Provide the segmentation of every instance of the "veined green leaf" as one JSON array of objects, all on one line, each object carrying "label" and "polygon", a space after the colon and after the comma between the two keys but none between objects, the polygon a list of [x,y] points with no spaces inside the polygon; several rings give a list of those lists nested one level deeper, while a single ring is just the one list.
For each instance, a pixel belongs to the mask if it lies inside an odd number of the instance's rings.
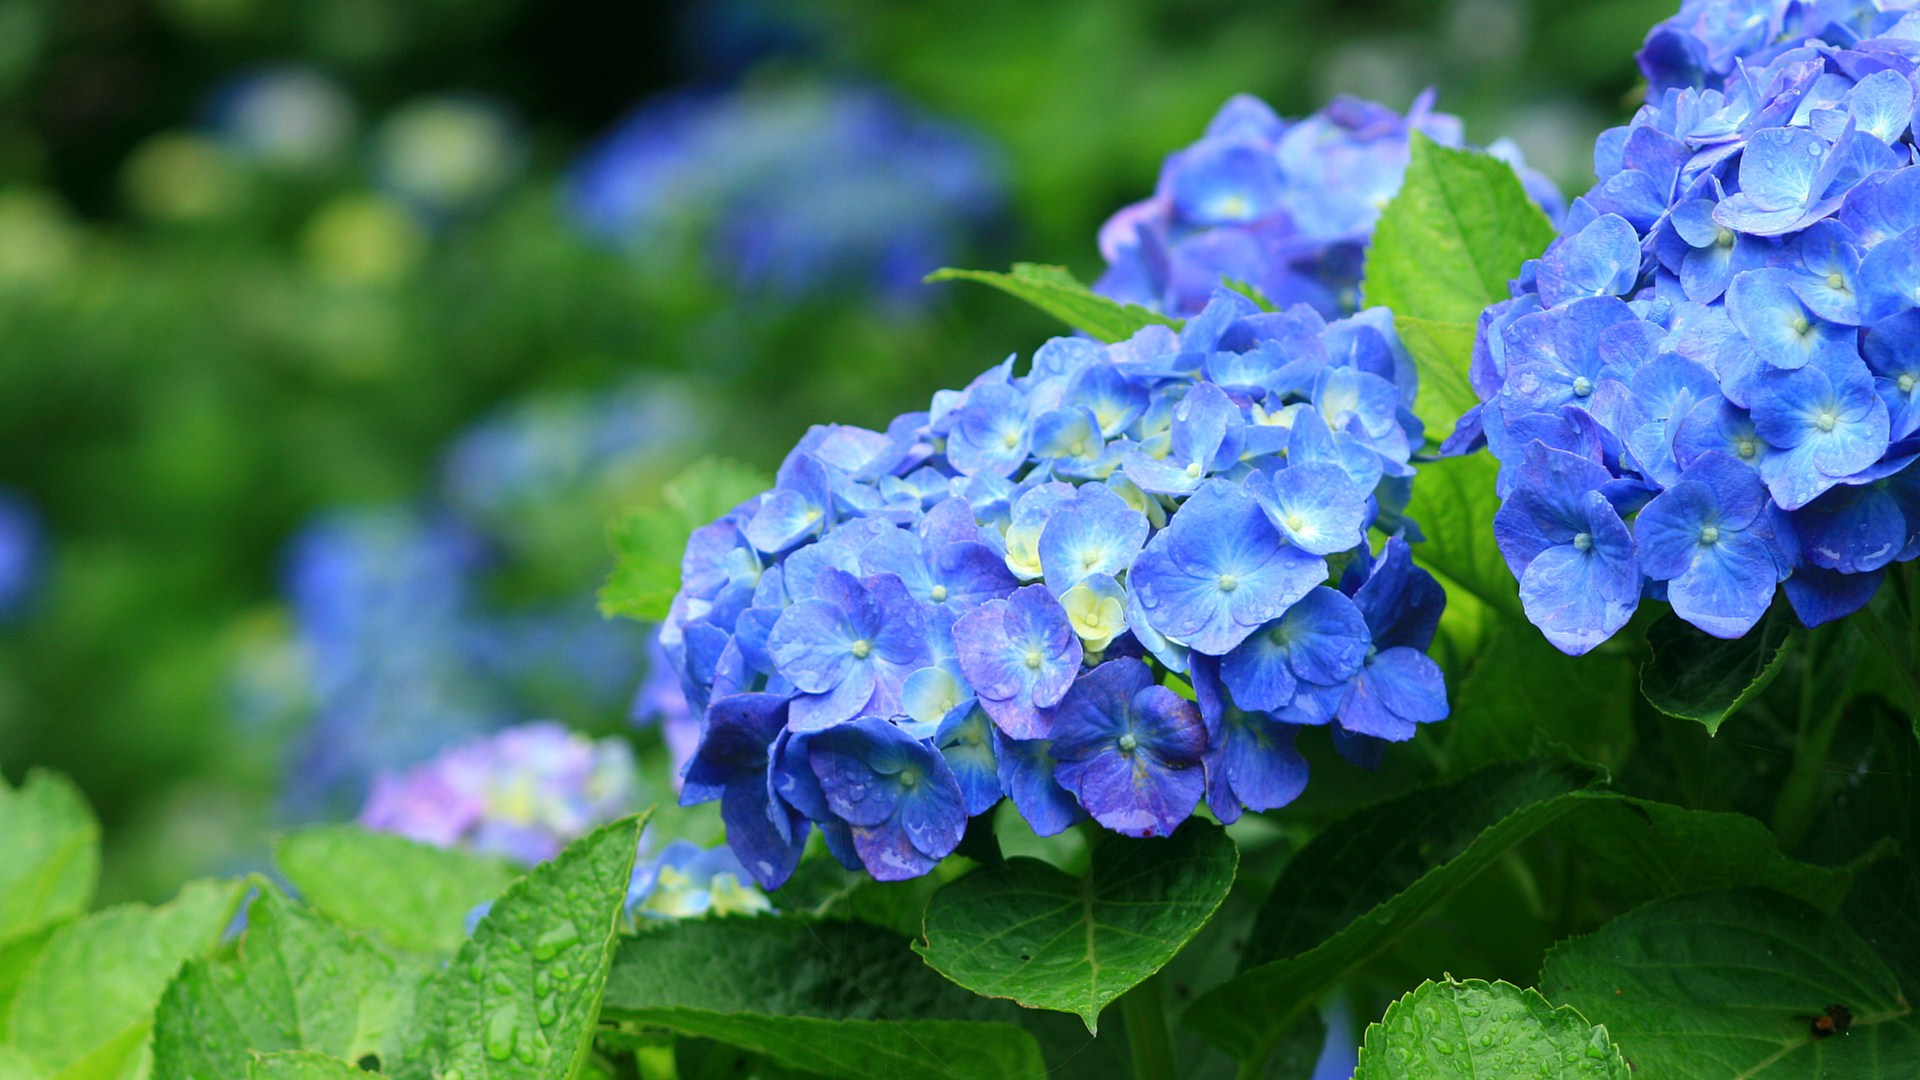
[{"label": "veined green leaf", "polygon": [[1426,439],[1430,445],[1437,446],[1451,434],[1463,414],[1479,403],[1468,376],[1476,330],[1475,324],[1444,322],[1410,316],[1396,316],[1395,327],[1399,338],[1412,357],[1419,377],[1418,392],[1412,409],[1426,427]]},{"label": "veined green leaf", "polygon": [[1238,851],[1219,826],[1193,819],[1166,839],[1134,840],[1105,835],[1094,848],[1090,872],[1077,879],[1038,859],[1018,858],[980,868],[936,892],[926,914],[925,944],[916,946],[929,964],[960,985],[989,997],[1010,998],[1026,1006],[1075,1013],[1095,1032],[1101,1009],[1164,966],[1210,919],[1234,882]]},{"label": "veined green leaf", "polygon": [[645,814],[606,825],[571,845],[554,860],[537,867],[498,899],[450,963],[426,984],[416,1007],[418,1037],[399,1075],[444,1077],[455,1074],[497,1080],[573,1080],[581,1075],[590,1052]]},{"label": "veined green leaf", "polygon": [[353,825],[328,825],[299,830],[280,838],[273,851],[276,865],[305,902],[345,926],[369,932],[397,949],[434,954],[451,954],[467,939],[465,921],[475,907],[498,896],[521,872],[503,861],[458,850],[440,848]]},{"label": "veined green leaf", "polygon": [[1496,544],[1492,523],[1499,506],[1494,483],[1499,464],[1488,454],[1441,459],[1421,465],[1407,514],[1419,524],[1427,539],[1413,547],[1415,560],[1435,573],[1448,586],[1468,592],[1492,610],[1516,620],[1524,618],[1516,582]]},{"label": "veined green leaf", "polygon": [[783,1068],[859,1080],[970,1080],[1002,1077],[1038,1079],[1046,1073],[1036,1041],[1010,1022],[1018,1009],[968,994],[931,971],[911,950],[906,939],[862,922],[765,916],[674,922],[646,926],[619,947],[603,1001],[603,1016],[628,1024],[665,1028],[681,1035],[714,1040],[759,1054]]},{"label": "veined green leaf", "polygon": [[1775,604],[1761,622],[1740,639],[1726,640],[1707,635],[1668,611],[1647,630],[1652,656],[1642,668],[1641,685],[1646,698],[1663,713],[1699,722],[1713,735],[1724,721],[1759,693],[1777,676],[1798,637],[1798,621],[1785,604]]},{"label": "veined green leaf", "polygon": [[1383,212],[1368,250],[1363,288],[1366,305],[1390,307],[1398,316],[1474,327],[1484,308],[1509,296],[1508,284],[1525,260],[1539,256],[1556,235],[1551,222],[1527,195],[1511,165],[1482,152],[1442,147],[1420,133],[1413,134],[1410,161],[1402,188]]},{"label": "veined green leaf", "polygon": [[1105,343],[1124,341],[1149,324],[1178,327],[1181,322],[1138,305],[1118,302],[1094,293],[1064,267],[1016,262],[1009,273],[949,268],[939,269],[925,278],[929,282],[964,280],[984,283],[1020,299]]},{"label": "veined green leaf", "polygon": [[[1837,919],[1796,900],[1763,890],[1692,894],[1658,902],[1628,913],[1592,934],[1560,943],[1548,955],[1540,987],[1549,1000],[1573,1006],[1589,1019],[1604,1024],[1640,1077],[1683,1076],[1695,1080],[1834,1078],[1882,1080],[1920,1076],[1920,1029],[1892,971],[1856,934]],[[1813,1021],[1835,1005],[1851,1019],[1846,1032],[1820,1037]]]},{"label": "veined green leaf", "polygon": [[1320,997],[1518,844],[1551,828],[1608,896],[1629,902],[1696,889],[1759,883],[1793,892],[1830,909],[1842,901],[1851,871],[1810,866],[1783,857],[1765,826],[1741,815],[1692,811],[1622,796],[1602,788],[1600,774],[1589,768],[1560,761],[1493,765],[1450,783],[1410,793],[1361,811],[1331,826],[1298,853],[1283,870],[1246,946],[1243,972],[1193,1002],[1182,1023],[1244,1062],[1257,1062]]},{"label": "veined green leaf", "polygon": [[182,962],[211,952],[235,914],[247,887],[245,881],[189,883],[173,901],[156,908],[133,903],[97,911],[57,930],[29,969],[14,1003],[12,1030],[15,1050],[61,1080],[122,1077],[141,1069],[157,1002]]},{"label": "veined green leaf", "polygon": [[1502,982],[1428,981],[1390,1005],[1382,1020],[1367,1027],[1354,1080],[1466,1080],[1523,1076],[1540,1080],[1629,1080],[1630,1070],[1604,1028],[1596,1027],[1571,1008],[1551,1006],[1537,991]]},{"label": "veined green leaf", "polygon": [[309,1050],[357,1061],[370,1053],[385,1063],[399,1059],[401,1032],[411,1016],[414,994],[430,967],[399,964],[371,943],[303,911],[270,889],[249,905],[248,926],[235,954],[218,960],[191,959],[170,984],[157,1009],[153,1042],[155,1080],[224,1080],[244,1073],[253,1052]]}]

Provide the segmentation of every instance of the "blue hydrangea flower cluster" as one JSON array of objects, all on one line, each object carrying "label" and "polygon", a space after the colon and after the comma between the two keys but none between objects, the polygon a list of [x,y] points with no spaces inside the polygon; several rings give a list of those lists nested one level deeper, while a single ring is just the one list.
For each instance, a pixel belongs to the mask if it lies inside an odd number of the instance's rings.
[{"label": "blue hydrangea flower cluster", "polygon": [[[1649,40],[1650,81],[1672,81],[1674,55],[1705,57],[1704,87],[1670,87],[1597,144],[1598,186],[1572,205],[1559,239],[1515,281],[1515,296],[1484,313],[1471,376],[1483,404],[1455,431],[1450,450],[1485,442],[1501,463],[1496,534],[1530,618],[1564,652],[1585,653],[1622,627],[1643,598],[1665,599],[1686,622],[1724,639],[1746,634],[1782,590],[1808,626],[1838,618],[1866,604],[1888,565],[1920,553],[1920,168],[1912,168],[1920,17],[1867,11],[1868,4],[1693,3]],[[1834,39],[1777,41],[1777,34],[1827,26]]]},{"label": "blue hydrangea flower cluster", "polygon": [[40,520],[25,499],[0,489],[0,620],[7,619],[21,610],[39,577],[42,559],[42,540]]},{"label": "blue hydrangea flower cluster", "polygon": [[[591,592],[603,568],[598,541],[610,513],[656,479],[702,430],[698,413],[667,385],[640,385],[601,393],[532,397],[485,417],[455,442],[446,456],[441,498],[432,504],[333,512],[317,518],[290,546],[286,577],[296,655],[259,649],[243,658],[267,669],[237,672],[245,715],[263,725],[294,726],[285,794],[287,809],[296,817],[322,816],[358,805],[375,773],[421,762],[446,745],[531,717],[608,718],[631,700],[644,668],[645,630],[601,616]],[[517,580],[528,599],[506,604],[492,594],[500,576],[531,567],[544,576]]]},{"label": "blue hydrangea flower cluster", "polygon": [[[1340,97],[1321,112],[1297,121],[1284,120],[1262,101],[1247,95],[1234,96],[1215,116],[1202,139],[1165,160],[1154,195],[1117,212],[1101,229],[1099,243],[1109,267],[1095,286],[1101,293],[1184,318],[1199,313],[1224,278],[1252,285],[1279,307],[1308,303],[1329,320],[1352,313],[1358,305],[1364,252],[1381,211],[1399,190],[1410,158],[1409,135],[1417,131],[1446,146],[1462,146],[1464,128],[1458,118],[1434,111],[1431,90],[1403,116],[1386,106]],[[1564,202],[1552,182],[1526,167],[1517,147],[1502,139],[1488,151],[1515,164],[1534,199],[1556,218]]]},{"label": "blue hydrangea flower cluster", "polygon": [[[960,843],[968,820],[1007,798],[1038,834],[1053,834],[1085,818],[1129,836],[1167,835],[1205,801],[1221,820],[1286,804],[1304,789],[1308,769],[1293,744],[1301,726],[1326,727],[1346,753],[1363,760],[1448,713],[1441,671],[1425,653],[1445,601],[1438,583],[1411,562],[1406,506],[1422,427],[1411,413],[1415,374],[1384,309],[1329,324],[1307,305],[1270,313],[1225,289],[1179,331],[1155,325],[1112,347],[1073,337],[1050,340],[1017,377],[1012,358],[882,430],[816,426],[781,465],[776,486],[692,535],[663,645],[705,730],[684,777],[683,803],[719,800],[731,845],[760,884],[776,888],[792,871],[813,826],[844,865],[890,880],[925,874]],[[1182,673],[1197,703],[1169,686]],[[1387,537],[1377,554],[1366,539],[1370,527]]]},{"label": "blue hydrangea flower cluster", "polygon": [[591,740],[556,723],[526,724],[453,747],[429,761],[403,773],[381,774],[358,820],[368,828],[396,833],[436,846],[465,848],[530,865],[552,858],[568,843],[599,825],[636,810],[641,797],[629,746],[619,739]]},{"label": "blue hydrangea flower cluster", "polygon": [[575,165],[570,186],[569,208],[584,230],[645,258],[698,252],[715,262],[714,270],[750,289],[796,299],[848,288],[910,302],[924,293],[919,282],[996,219],[1004,201],[1004,173],[994,148],[972,132],[921,113],[879,90],[848,87],[756,87],[722,93],[683,91],[648,102],[623,121]]}]

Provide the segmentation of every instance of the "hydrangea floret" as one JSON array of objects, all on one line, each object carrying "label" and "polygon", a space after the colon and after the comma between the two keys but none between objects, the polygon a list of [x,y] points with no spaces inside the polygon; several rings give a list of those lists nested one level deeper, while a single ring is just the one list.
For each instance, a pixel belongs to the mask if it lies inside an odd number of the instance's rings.
[{"label": "hydrangea floret", "polygon": [[[1462,121],[1433,109],[1434,93],[1422,94],[1405,115],[1379,104],[1342,96],[1311,117],[1287,121],[1254,96],[1238,95],[1221,107],[1202,139],[1165,160],[1153,195],[1114,214],[1102,228],[1098,242],[1109,267],[1095,285],[1101,293],[1184,318],[1199,313],[1224,278],[1251,285],[1280,307],[1306,302],[1330,320],[1356,310],[1365,250],[1382,210],[1399,190],[1410,160],[1410,136],[1416,131],[1450,148],[1464,145]],[[1487,150],[1516,167],[1530,195],[1555,218],[1564,202],[1551,180],[1527,168],[1517,146],[1503,138]]]},{"label": "hydrangea floret", "polygon": [[648,265],[681,266],[661,252],[704,256],[718,273],[749,289],[779,298],[800,299],[839,289],[881,293],[907,303],[922,295],[919,281],[998,217],[1005,199],[1005,178],[996,148],[974,132],[927,114],[878,87],[763,85],[721,92],[681,90],[643,103],[583,155],[572,169],[567,208],[586,233],[630,251]]},{"label": "hydrangea floret", "polygon": [[1383,309],[1330,323],[1307,304],[1272,312],[1225,288],[1179,330],[1156,324],[1112,346],[1077,337],[1050,340],[1018,376],[1013,358],[880,431],[841,426],[814,427],[781,465],[776,486],[693,533],[661,643],[705,732],[685,771],[682,802],[720,801],[731,845],[755,880],[771,889],[789,877],[813,828],[844,865],[890,880],[924,875],[961,843],[968,821],[1008,799],[1038,834],[1051,835],[1085,818],[1130,837],[1168,835],[1204,800],[1221,820],[1286,804],[1305,787],[1307,763],[1293,748],[1301,726],[1330,727],[1341,750],[1360,759],[1448,714],[1441,671],[1424,653],[1444,603],[1437,583],[1411,562],[1406,505],[1423,430],[1411,412],[1415,372]]},{"label": "hydrangea floret", "polygon": [[557,723],[536,721],[455,746],[409,771],[380,775],[359,818],[361,825],[443,847],[457,847],[501,856],[529,866],[553,858],[567,844],[599,825],[636,810],[641,796],[630,747],[621,739],[592,740]]},{"label": "hydrangea floret", "polygon": [[1483,314],[1471,375],[1482,402],[1450,439],[1450,451],[1485,444],[1501,462],[1496,535],[1530,619],[1564,652],[1585,653],[1619,631],[1643,599],[1665,600],[1688,623],[1722,639],[1746,635],[1782,590],[1805,625],[1823,624],[1864,606],[1889,564],[1920,556],[1920,170],[1913,168],[1920,17],[1892,10],[1905,4],[1692,3],[1652,33],[1640,60],[1655,93],[1628,126],[1603,134],[1595,154],[1600,183],[1570,207],[1559,239],[1514,282],[1514,296]]}]

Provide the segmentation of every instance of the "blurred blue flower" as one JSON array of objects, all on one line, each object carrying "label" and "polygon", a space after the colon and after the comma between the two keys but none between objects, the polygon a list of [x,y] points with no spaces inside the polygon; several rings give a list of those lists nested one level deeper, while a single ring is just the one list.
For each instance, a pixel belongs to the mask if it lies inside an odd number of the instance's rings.
[{"label": "blurred blue flower", "polygon": [[441,847],[458,847],[504,857],[528,866],[548,859],[596,826],[637,810],[640,799],[630,748],[617,738],[595,742],[554,723],[533,723],[454,746],[408,772],[380,774],[358,820],[368,828],[396,833]]},{"label": "blurred blue flower", "polygon": [[875,293],[907,301],[921,294],[920,279],[964,249],[968,240],[996,218],[1005,196],[1002,169],[993,148],[971,132],[924,115],[878,90],[852,87],[757,87],[723,93],[682,92],[644,103],[574,166],[567,202],[582,228],[645,259],[670,253],[703,255],[743,286],[793,298],[836,292]]},{"label": "blurred blue flower", "polygon": [[43,552],[42,528],[38,517],[24,499],[8,491],[0,490],[0,621],[18,614],[42,572]]},{"label": "blurred blue flower", "polygon": [[243,74],[216,89],[204,108],[205,124],[215,137],[244,159],[276,171],[292,174],[314,174],[337,166],[345,161],[358,122],[353,101],[337,82],[315,69],[284,65]]}]

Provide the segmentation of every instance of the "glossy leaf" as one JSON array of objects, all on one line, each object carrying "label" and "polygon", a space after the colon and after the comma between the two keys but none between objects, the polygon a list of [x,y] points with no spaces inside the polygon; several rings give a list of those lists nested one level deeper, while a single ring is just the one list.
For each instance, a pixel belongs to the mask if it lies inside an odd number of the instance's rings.
[{"label": "glossy leaf", "polygon": [[1184,1024],[1242,1061],[1257,1061],[1323,995],[1519,843],[1550,828],[1557,841],[1573,849],[1599,891],[1627,903],[1689,890],[1757,883],[1787,889],[1828,907],[1839,904],[1849,881],[1849,871],[1808,866],[1783,857],[1764,826],[1740,815],[1691,811],[1619,795],[1601,787],[1599,774],[1580,765],[1550,761],[1493,765],[1448,784],[1417,791],[1368,808],[1329,827],[1286,865],[1248,941],[1241,974],[1197,999],[1184,1015]]},{"label": "glossy leaf", "polygon": [[373,944],[301,910],[271,890],[249,905],[247,930],[230,958],[189,961],[165,992],[156,1015],[153,1042],[156,1080],[223,1080],[243,1073],[253,1052],[309,1050],[357,1061],[370,1054],[383,1061],[398,1060],[402,1030],[411,1016],[415,990],[430,968],[399,965]]},{"label": "glossy leaf", "polygon": [[[1748,890],[1683,896],[1642,907],[1589,935],[1562,942],[1548,954],[1540,989],[1552,1001],[1573,1006],[1591,1020],[1605,1025],[1639,1076],[1685,1076],[1699,1080],[1834,1078],[1889,1080],[1920,1075],[1920,1028],[1888,965],[1842,922],[1802,903],[1771,892]],[[1846,1033],[1819,1037],[1812,1022],[1830,1006],[1844,1006],[1852,1020]]]},{"label": "glossy leaf", "polygon": [[182,962],[214,950],[242,900],[246,882],[190,882],[175,899],[158,908],[132,903],[98,911],[63,927],[52,936],[21,984],[12,1019],[13,1048],[46,1072],[64,1077],[119,1077],[141,1066],[158,1000]]},{"label": "glossy leaf", "polygon": [[1446,322],[1409,316],[1397,316],[1395,327],[1402,343],[1414,360],[1419,379],[1414,411],[1425,426],[1428,443],[1436,447],[1451,434],[1463,414],[1480,402],[1467,376],[1477,328],[1474,323]]},{"label": "glossy leaf", "polygon": [[497,1080],[570,1080],[580,1075],[589,1054],[645,814],[606,825],[573,844],[552,861],[540,865],[497,900],[450,963],[426,985],[417,1006],[419,1038],[402,1075],[444,1077],[454,1073]]},{"label": "glossy leaf", "polygon": [[1121,303],[1094,293],[1063,267],[1017,262],[1009,273],[949,268],[939,269],[925,278],[929,282],[964,280],[987,284],[1019,299],[1104,342],[1122,342],[1147,325],[1179,326],[1181,322],[1136,304]]},{"label": "glossy leaf", "polygon": [[[1530,623],[1503,620],[1480,645],[1466,674],[1451,687],[1452,714],[1444,728],[1433,733],[1443,738],[1449,768],[1457,770],[1499,761],[1553,753],[1555,744],[1577,758],[1615,767],[1626,761],[1636,739],[1632,716],[1637,702],[1637,663],[1630,657],[1604,651],[1571,658],[1553,646]],[[1580,707],[1567,708],[1568,688],[1579,687]]]},{"label": "glossy leaf", "polygon": [[1800,633],[1795,618],[1785,606],[1777,603],[1757,626],[1740,639],[1726,640],[1707,635],[1668,611],[1647,630],[1653,657],[1642,667],[1641,686],[1646,698],[1664,714],[1701,723],[1711,733],[1768,685],[1781,670]]},{"label": "glossy leaf", "polygon": [[246,1077],[250,1080],[362,1080],[370,1075],[352,1063],[323,1054],[309,1051],[291,1051],[262,1055],[252,1060],[247,1067]]},{"label": "glossy leaf", "polygon": [[1456,588],[1467,592],[1493,610],[1517,620],[1524,618],[1516,583],[1495,543],[1492,522],[1499,505],[1494,482],[1499,464],[1487,453],[1442,459],[1421,465],[1407,514],[1418,523],[1426,539],[1414,547],[1416,561],[1435,573],[1452,593]]},{"label": "glossy leaf", "polygon": [[1410,161],[1401,190],[1383,212],[1368,252],[1363,289],[1366,306],[1388,306],[1399,316],[1474,326],[1484,308],[1508,296],[1508,281],[1518,275],[1523,261],[1539,256],[1556,236],[1551,222],[1528,196],[1511,166],[1482,152],[1442,147],[1420,133],[1413,134]]},{"label": "glossy leaf", "polygon": [[1488,1077],[1527,1077],[1539,1080],[1629,1080],[1630,1072],[1604,1028],[1596,1028],[1572,1008],[1554,1008],[1536,991],[1501,982],[1448,980],[1426,982],[1390,1005],[1382,1020],[1367,1027],[1354,1080],[1476,1080]]},{"label": "glossy leaf", "polygon": [[787,916],[699,920],[645,925],[619,948],[602,1003],[605,1017],[723,1043],[758,1054],[784,1068],[837,1077],[918,1080],[1043,1076],[1045,1069],[1034,1038],[1009,1022],[1019,1010],[968,994],[940,977],[913,954],[906,939],[858,921],[821,921]]},{"label": "glossy leaf", "polygon": [[1210,919],[1235,880],[1238,852],[1219,826],[1193,819],[1167,839],[1133,840],[1105,835],[1093,850],[1091,870],[1078,879],[1036,859],[1016,858],[981,868],[936,892],[927,912],[924,944],[915,946],[935,969],[975,993],[1014,1000],[1025,1006],[1075,1013],[1095,1032],[1103,1007],[1165,965]]},{"label": "glossy leaf", "polygon": [[398,949],[437,954],[453,953],[467,939],[466,920],[477,905],[496,898],[520,872],[504,861],[457,850],[441,848],[347,824],[304,829],[282,837],[274,849],[275,863],[304,902],[345,926],[366,931]]}]

